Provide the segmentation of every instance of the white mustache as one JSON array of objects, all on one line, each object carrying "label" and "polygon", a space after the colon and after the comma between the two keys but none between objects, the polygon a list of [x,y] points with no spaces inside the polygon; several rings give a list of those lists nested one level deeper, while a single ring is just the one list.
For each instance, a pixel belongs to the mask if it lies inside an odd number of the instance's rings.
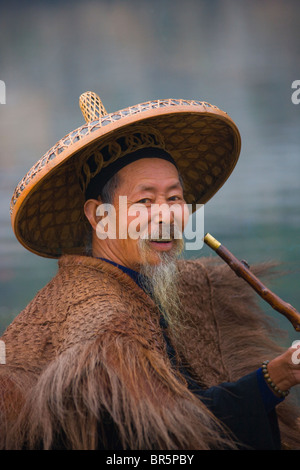
[{"label": "white mustache", "polygon": [[160,224],[158,227],[157,225],[153,231],[153,227],[151,227],[151,231],[150,235],[147,231],[141,235],[141,239],[148,239],[152,241],[170,241],[176,239],[183,239],[182,232],[175,223],[170,226],[167,224]]}]

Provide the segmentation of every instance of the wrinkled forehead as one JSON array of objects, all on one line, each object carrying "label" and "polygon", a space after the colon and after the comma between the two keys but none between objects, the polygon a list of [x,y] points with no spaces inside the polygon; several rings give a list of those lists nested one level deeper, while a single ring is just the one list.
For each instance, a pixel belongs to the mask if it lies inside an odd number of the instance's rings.
[{"label": "wrinkled forehead", "polygon": [[117,173],[120,184],[123,190],[127,189],[129,191],[135,190],[136,191],[141,191],[161,190],[171,188],[181,187],[180,177],[176,167],[172,162],[158,158],[149,158],[145,159],[140,159],[124,167]]}]

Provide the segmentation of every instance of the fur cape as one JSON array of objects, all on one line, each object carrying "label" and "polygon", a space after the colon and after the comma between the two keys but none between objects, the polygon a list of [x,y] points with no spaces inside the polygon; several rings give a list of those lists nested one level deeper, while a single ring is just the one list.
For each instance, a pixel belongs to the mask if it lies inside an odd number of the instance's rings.
[{"label": "fur cape", "polygon": [[[0,366],[0,410],[1,416],[0,445],[1,449],[53,449],[58,441],[67,449],[98,449],[99,433],[105,449],[105,425],[112,421],[116,427],[121,449],[200,449],[227,448],[233,445],[224,435],[224,430],[204,405],[188,389],[184,378],[171,366],[159,322],[158,310],[150,297],[127,275],[111,264],[98,259],[82,256],[65,255],[59,261],[59,272],[35,297],[6,330],[2,338],[6,346],[6,364]],[[271,359],[283,351],[273,340],[271,323],[255,304],[256,296],[251,288],[225,265],[209,258],[179,262],[180,280],[179,285],[182,310],[178,334],[170,332],[176,353],[198,382],[207,388],[225,382],[232,382],[257,369],[266,358]],[[299,413],[291,402],[292,394],[276,407],[283,445],[288,448],[300,448]],[[263,267],[254,271],[259,277],[264,271]]]}]

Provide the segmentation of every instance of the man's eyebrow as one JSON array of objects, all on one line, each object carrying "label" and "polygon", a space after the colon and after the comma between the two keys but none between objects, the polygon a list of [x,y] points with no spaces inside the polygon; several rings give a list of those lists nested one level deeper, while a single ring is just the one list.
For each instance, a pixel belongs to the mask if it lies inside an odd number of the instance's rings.
[{"label": "man's eyebrow", "polygon": [[[142,185],[138,185],[135,189],[134,192],[153,191],[157,190],[156,189],[153,185],[146,185],[140,184]],[[174,189],[183,188],[179,180],[178,182],[174,183],[166,188],[167,191]]]}]

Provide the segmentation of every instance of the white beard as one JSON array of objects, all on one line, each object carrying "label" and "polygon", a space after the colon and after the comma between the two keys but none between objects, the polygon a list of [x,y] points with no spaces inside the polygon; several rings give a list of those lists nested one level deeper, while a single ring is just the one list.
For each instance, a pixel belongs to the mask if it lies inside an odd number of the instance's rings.
[{"label": "white beard", "polygon": [[149,243],[141,238],[139,246],[143,261],[140,270],[140,274],[142,275],[144,288],[150,293],[153,299],[170,326],[174,325],[178,319],[178,316],[180,312],[180,301],[178,291],[178,274],[177,261],[181,252],[183,251],[183,240],[176,240],[176,245],[174,249],[169,252],[156,252],[160,259],[160,263],[156,265],[152,265],[147,262],[147,254],[150,250]]}]

